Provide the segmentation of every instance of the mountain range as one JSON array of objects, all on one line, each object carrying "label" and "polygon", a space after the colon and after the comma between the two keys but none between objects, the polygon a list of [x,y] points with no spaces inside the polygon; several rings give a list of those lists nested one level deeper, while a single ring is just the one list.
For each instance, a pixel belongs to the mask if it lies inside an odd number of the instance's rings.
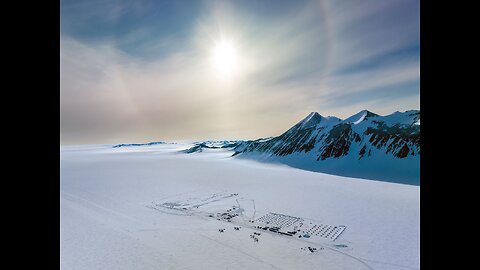
[{"label": "mountain range", "polygon": [[194,143],[193,147],[181,151],[185,153],[201,152],[203,148],[226,148],[234,151],[233,156],[240,158],[253,159],[264,162],[280,163],[306,170],[345,176],[378,180],[408,184],[419,185],[420,181],[420,111],[414,110],[393,113],[384,117],[367,110],[363,110],[343,120],[337,117],[331,116],[325,117],[316,112],[311,112],[309,115],[279,136],[252,140],[220,141],[206,141]]},{"label": "mountain range", "polygon": [[[205,141],[195,142],[190,148],[179,151],[188,154],[202,152],[203,149],[225,149],[233,151],[232,157],[239,158],[252,159],[263,162],[279,163],[306,170],[344,176],[416,185],[420,185],[420,110],[397,112],[384,116],[379,115],[367,110],[363,110],[343,120],[334,116],[324,117],[317,112],[313,112],[279,136],[252,140],[239,140]],[[114,148],[132,146],[148,146],[158,144],[163,144],[167,142],[151,142],[140,144],[121,144],[113,146]]]},{"label": "mountain range", "polygon": [[324,117],[317,112],[313,112],[281,135],[271,138],[246,141],[239,142],[234,148],[234,156],[245,158],[251,158],[262,161],[283,163],[295,167],[312,171],[329,173],[338,175],[383,180],[408,184],[419,185],[420,177],[420,110],[411,110],[404,112],[396,112],[386,116],[381,116],[367,110],[363,110],[343,120],[334,116]]}]

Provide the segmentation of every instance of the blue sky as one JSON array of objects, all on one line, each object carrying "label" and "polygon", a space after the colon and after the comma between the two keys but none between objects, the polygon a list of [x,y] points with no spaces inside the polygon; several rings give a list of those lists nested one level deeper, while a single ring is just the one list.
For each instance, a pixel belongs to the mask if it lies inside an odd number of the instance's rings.
[{"label": "blue sky", "polygon": [[[419,1],[391,0],[244,1],[161,1],[91,0],[79,1],[61,0],[61,143],[113,143],[130,141],[242,138],[248,139],[276,135],[287,129],[312,111],[345,118],[365,108],[381,115],[419,108]],[[217,61],[214,68],[211,60],[222,41],[231,46],[235,56],[231,62]],[[217,72],[227,64],[232,71],[228,78],[222,78]]]}]

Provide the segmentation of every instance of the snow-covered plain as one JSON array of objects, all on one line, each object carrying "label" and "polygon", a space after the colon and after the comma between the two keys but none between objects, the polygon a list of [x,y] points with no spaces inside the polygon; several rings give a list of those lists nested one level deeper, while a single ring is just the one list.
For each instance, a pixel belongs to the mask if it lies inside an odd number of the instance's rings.
[{"label": "snow-covered plain", "polygon": [[[114,148],[110,145],[61,146],[60,235],[61,269],[359,269],[419,269],[419,199],[420,187],[416,186],[336,176],[292,168],[285,165],[263,163],[230,157],[233,152],[223,149],[208,149],[200,153],[186,154],[177,151],[193,146],[185,144],[162,144],[160,145]],[[255,220],[270,212],[283,214],[319,223],[347,226],[335,241],[282,235],[267,231],[255,229],[249,219]],[[183,199],[202,203],[200,207],[187,211],[159,211],[151,207],[157,202],[182,203]],[[204,215],[232,207],[238,204],[245,211],[231,223]],[[203,199],[216,194],[237,194],[233,197],[210,200]],[[261,233],[256,243],[251,236],[254,232]],[[311,252],[305,247],[316,247],[316,252]]]}]

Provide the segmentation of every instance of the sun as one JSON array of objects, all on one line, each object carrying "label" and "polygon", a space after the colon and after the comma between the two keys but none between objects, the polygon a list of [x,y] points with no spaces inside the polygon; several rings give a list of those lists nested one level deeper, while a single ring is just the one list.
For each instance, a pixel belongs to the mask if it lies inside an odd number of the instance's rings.
[{"label": "sun", "polygon": [[224,40],[216,43],[212,51],[212,64],[215,71],[221,78],[227,78],[225,79],[231,78],[234,74],[236,70],[238,64],[237,53],[235,48],[232,43]]}]

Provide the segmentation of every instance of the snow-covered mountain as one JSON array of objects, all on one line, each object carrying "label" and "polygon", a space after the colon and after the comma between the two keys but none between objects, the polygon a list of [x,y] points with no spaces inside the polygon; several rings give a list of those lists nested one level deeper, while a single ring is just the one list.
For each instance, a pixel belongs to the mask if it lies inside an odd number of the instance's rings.
[{"label": "snow-covered mountain", "polygon": [[121,144],[118,144],[111,147],[115,148],[126,147],[143,146],[149,146],[153,145],[166,144],[166,142],[164,142],[158,141],[158,142],[140,143]]},{"label": "snow-covered mountain", "polygon": [[240,143],[244,141],[234,140],[222,140],[218,141],[208,141],[194,142],[192,147],[188,148],[189,149],[182,150],[179,152],[186,153],[193,153],[202,152],[202,149],[207,148],[207,149],[228,148],[233,148],[240,144]]},{"label": "snow-covered mountain", "polygon": [[[418,185],[420,181],[420,111],[414,110],[403,112],[396,112],[386,116],[381,116],[365,109],[343,120],[333,116],[324,117],[314,111],[280,136],[245,141],[245,140],[202,141],[192,143],[187,148],[179,151],[188,154],[201,152],[205,149],[218,149],[233,150],[233,157],[253,159],[260,161],[286,164],[293,167],[313,171],[358,178],[362,178]],[[159,144],[163,144],[167,142],[152,142],[141,144],[121,144],[113,146],[113,148],[132,146],[149,146]]]},{"label": "snow-covered mountain", "polygon": [[279,136],[268,139],[262,139],[238,143],[234,148],[234,156],[272,162],[280,162],[291,166],[308,170],[362,178],[383,180],[418,185],[420,176],[420,111],[414,110],[403,112],[398,112],[385,116],[381,116],[366,110],[364,110],[343,120],[332,116],[324,117],[316,112],[310,113],[307,117]]}]

